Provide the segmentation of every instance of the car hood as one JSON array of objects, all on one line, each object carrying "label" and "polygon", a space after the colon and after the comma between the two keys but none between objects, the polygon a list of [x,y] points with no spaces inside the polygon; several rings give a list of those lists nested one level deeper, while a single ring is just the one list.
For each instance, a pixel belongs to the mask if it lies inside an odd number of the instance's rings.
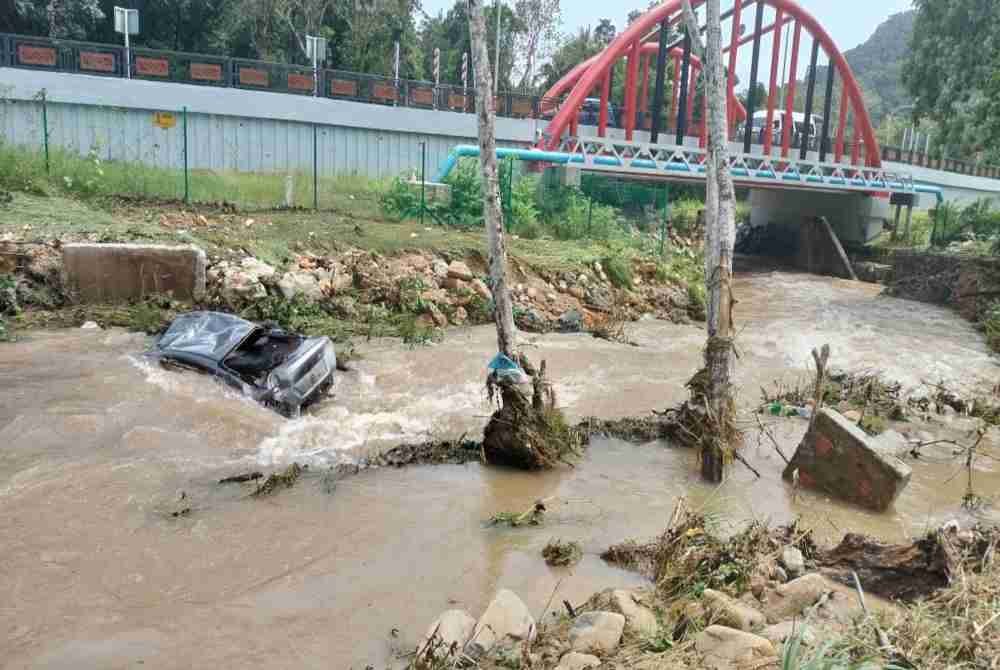
[{"label": "car hood", "polygon": [[214,312],[193,312],[178,316],[156,342],[157,349],[164,352],[192,354],[220,362],[236,347],[257,328],[255,324],[229,314]]}]

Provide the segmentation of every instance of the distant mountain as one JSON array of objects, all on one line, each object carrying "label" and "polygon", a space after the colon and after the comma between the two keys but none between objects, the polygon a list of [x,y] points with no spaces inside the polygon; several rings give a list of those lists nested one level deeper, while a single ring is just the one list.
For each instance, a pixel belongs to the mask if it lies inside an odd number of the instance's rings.
[{"label": "distant mountain", "polygon": [[902,82],[902,68],[909,54],[916,14],[915,9],[890,16],[888,20],[881,24],[866,42],[843,53],[863,89],[867,105],[873,124],[877,127],[884,116],[904,106],[911,104],[912,100]]}]

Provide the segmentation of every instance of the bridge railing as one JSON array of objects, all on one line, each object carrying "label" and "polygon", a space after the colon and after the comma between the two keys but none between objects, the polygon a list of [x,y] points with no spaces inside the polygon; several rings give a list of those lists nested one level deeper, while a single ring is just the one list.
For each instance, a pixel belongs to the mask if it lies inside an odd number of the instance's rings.
[{"label": "bridge railing", "polygon": [[[432,82],[402,79],[331,69],[319,69],[317,86],[313,70],[306,66],[132,46],[128,55],[122,46],[0,33],[0,67],[9,67],[121,77],[126,77],[126,61],[131,77],[138,79],[304,95],[312,95],[315,89],[320,97],[373,104],[471,113],[475,111],[475,90],[451,85],[436,85]],[[549,119],[558,109],[562,101],[511,92],[501,92],[494,98],[498,116],[520,119]]]},{"label": "bridge railing", "polygon": [[1000,179],[1000,166],[991,165],[951,158],[934,157],[918,151],[886,146],[882,148],[882,160],[896,162],[966,175]]}]

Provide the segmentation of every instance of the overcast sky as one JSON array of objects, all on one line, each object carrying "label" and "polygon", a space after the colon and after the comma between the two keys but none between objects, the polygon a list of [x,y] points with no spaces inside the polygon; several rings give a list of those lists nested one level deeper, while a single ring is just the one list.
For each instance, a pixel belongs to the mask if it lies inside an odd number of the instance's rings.
[{"label": "overcast sky", "polygon": [[[867,40],[879,24],[891,15],[912,8],[912,0],[799,0],[799,4],[819,20],[842,51],[852,48]],[[580,27],[588,25],[594,26],[603,18],[610,18],[619,31],[626,25],[628,12],[636,8],[645,8],[649,3],[645,0],[562,0],[564,24],[563,32],[574,32]],[[454,6],[454,0],[422,0],[425,11],[431,15]],[[732,2],[722,1],[723,9],[730,7]],[[509,6],[513,6],[513,0],[502,0]]]}]

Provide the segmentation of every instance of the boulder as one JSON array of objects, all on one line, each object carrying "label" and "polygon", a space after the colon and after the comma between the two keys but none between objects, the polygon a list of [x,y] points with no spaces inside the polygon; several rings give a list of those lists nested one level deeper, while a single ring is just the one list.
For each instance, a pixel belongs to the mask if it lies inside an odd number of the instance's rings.
[{"label": "boulder", "polygon": [[449,264],[447,271],[447,277],[464,281],[470,281],[474,279],[474,275],[466,263],[459,261],[454,261]]},{"label": "boulder", "polygon": [[536,631],[535,620],[525,605],[516,594],[504,588],[498,592],[477,623],[472,636],[466,647],[466,652],[474,658],[478,658],[494,647],[534,638]]},{"label": "boulder", "polygon": [[572,650],[580,652],[592,652],[600,654],[608,654],[613,653],[620,643],[626,621],[625,617],[621,614],[609,612],[587,612],[577,616],[569,633],[569,640]]},{"label": "boulder", "polygon": [[452,315],[451,320],[455,325],[464,325],[468,318],[468,314],[465,308],[460,306],[455,309]]},{"label": "boulder", "polygon": [[488,300],[492,298],[492,294],[490,290],[482,280],[476,278],[472,280],[471,285],[476,294],[484,299]]},{"label": "boulder", "polygon": [[472,636],[476,625],[476,620],[468,613],[462,610],[448,610],[442,614],[432,623],[418,648],[417,654],[419,658],[424,655],[433,639],[435,646],[431,646],[439,653],[431,654],[437,658],[453,656],[458,656],[465,645]]},{"label": "boulder", "polygon": [[440,259],[436,259],[432,264],[431,268],[434,275],[442,280],[449,276],[449,264]]},{"label": "boulder", "polygon": [[769,623],[775,623],[800,616],[803,611],[817,603],[823,594],[831,590],[827,581],[821,576],[817,574],[809,574],[779,586],[769,595],[765,610],[765,614]]},{"label": "boulder", "polygon": [[566,312],[560,316],[558,321],[559,331],[573,333],[584,331],[584,318],[579,310],[573,309]]},{"label": "boulder", "polygon": [[586,670],[592,668],[597,668],[601,663],[600,659],[591,655],[574,652],[569,652],[562,657],[556,670]]},{"label": "boulder", "polygon": [[799,635],[802,641],[805,645],[810,646],[814,644],[816,640],[815,634],[800,621],[789,620],[769,626],[760,632],[760,636],[770,641],[776,646],[784,643],[789,639]]},{"label": "boulder", "polygon": [[435,326],[442,328],[447,327],[448,323],[448,319],[434,303],[428,303],[426,309],[428,314],[433,321]]},{"label": "boulder", "polygon": [[785,479],[793,479],[797,471],[799,484],[805,488],[820,489],[832,495],[878,511],[887,509],[909,482],[912,471],[905,463],[879,449],[871,438],[841,414],[831,409],[824,409],[819,412],[784,473]]},{"label": "boulder", "polygon": [[450,291],[460,291],[466,288],[467,282],[461,279],[449,276],[442,283],[443,288]]},{"label": "boulder", "polygon": [[[144,297],[150,294],[169,294],[178,298],[200,300],[204,295],[206,288],[206,253],[197,247],[148,244],[107,244],[71,243],[62,246],[62,265],[68,286],[76,299],[85,302],[117,302]],[[29,274],[40,274],[31,270],[32,259],[27,270]],[[38,260],[51,258],[46,254],[37,256]],[[49,270],[42,269],[41,273],[49,274]]]},{"label": "boulder", "polygon": [[641,637],[653,637],[659,632],[659,624],[654,613],[640,602],[631,591],[623,590],[615,590],[612,594],[612,608],[625,617],[627,630]]},{"label": "boulder", "polygon": [[285,299],[290,300],[300,295],[310,301],[317,301],[323,298],[323,293],[320,283],[312,272],[289,272],[284,274],[278,282],[278,287]]},{"label": "boulder", "polygon": [[705,667],[721,670],[728,670],[739,667],[766,667],[762,662],[768,659],[777,659],[777,652],[769,640],[750,633],[718,625],[714,625],[707,628],[695,637],[695,649],[702,655]]},{"label": "boulder", "polygon": [[751,631],[763,628],[766,624],[766,619],[759,611],[740,602],[723,593],[710,589],[705,589],[703,596],[703,601],[711,621],[717,622],[725,626],[743,631]]},{"label": "boulder", "polygon": [[781,563],[787,571],[787,575],[793,579],[802,575],[805,571],[805,561],[801,551],[797,548],[793,546],[787,546],[782,550]]},{"label": "boulder", "polygon": [[586,291],[582,286],[574,285],[567,290],[571,295],[579,300],[584,300],[586,296]]}]

